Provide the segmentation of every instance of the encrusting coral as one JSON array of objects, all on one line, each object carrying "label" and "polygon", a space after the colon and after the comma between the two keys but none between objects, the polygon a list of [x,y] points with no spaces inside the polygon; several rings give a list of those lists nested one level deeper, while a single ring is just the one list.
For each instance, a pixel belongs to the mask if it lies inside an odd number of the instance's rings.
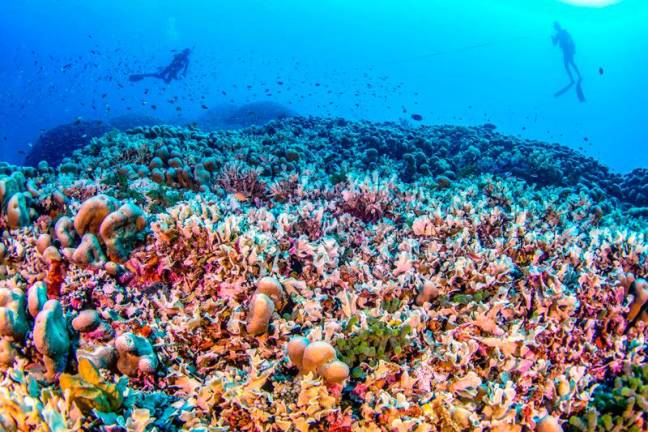
[{"label": "encrusting coral", "polygon": [[[202,132],[194,128],[153,126],[105,134],[54,168],[44,164],[29,168],[0,163],[0,430],[174,430],[374,432],[644,430],[648,253],[646,170],[618,176],[591,159],[559,146],[503,136],[491,125],[469,128],[449,126],[423,127],[330,119],[293,118],[239,131]],[[19,216],[9,221],[8,204],[21,199]]]}]

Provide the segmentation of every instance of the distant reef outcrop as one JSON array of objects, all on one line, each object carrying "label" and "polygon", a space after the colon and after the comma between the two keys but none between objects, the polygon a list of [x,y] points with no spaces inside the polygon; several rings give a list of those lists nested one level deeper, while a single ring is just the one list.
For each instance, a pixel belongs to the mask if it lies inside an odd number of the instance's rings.
[{"label": "distant reef outcrop", "polygon": [[[329,176],[343,171],[345,166],[360,164],[366,169],[374,169],[383,158],[391,160],[403,181],[409,182],[420,176],[429,176],[444,184],[470,175],[492,174],[519,178],[536,186],[573,187],[585,189],[596,197],[610,197],[635,207],[648,207],[648,169],[641,168],[624,175],[613,172],[596,160],[560,144],[518,138],[498,133],[494,125],[488,124],[476,127],[467,127],[446,125],[428,126],[414,126],[404,123],[353,122],[343,119],[293,117],[290,111],[277,104],[263,102],[236,107],[226,106],[213,109],[195,124],[206,132],[219,130],[242,129],[242,135],[264,135],[280,149],[318,142],[318,162]],[[150,126],[156,123],[156,119],[138,116],[117,118],[109,123],[93,121],[79,121],[54,128],[43,134],[26,157],[25,164],[35,166],[44,159],[52,166],[56,166],[75,150],[113,129],[125,131],[140,126]]]},{"label": "distant reef outcrop", "polygon": [[57,126],[46,131],[38,137],[33,146],[27,154],[24,161],[24,165],[35,166],[44,159],[51,166],[58,166],[64,158],[71,155],[73,151],[90,143],[92,139],[103,135],[112,129],[116,129],[124,131],[139,126],[149,126],[161,123],[159,119],[143,115],[132,114],[116,117],[108,122],[97,120],[77,120],[73,122]]},{"label": "distant reef outcrop", "polygon": [[245,104],[240,106],[227,104],[216,106],[208,111],[201,117],[197,121],[198,126],[204,130],[240,129],[251,126],[262,126],[273,120],[283,119],[296,116],[296,112],[278,103],[266,101],[262,101]]},{"label": "distant reef outcrop", "polygon": [[[45,160],[52,166],[58,166],[64,158],[70,156],[74,150],[81,148],[90,143],[93,138],[98,137],[113,129],[124,131],[140,126],[150,126],[167,122],[150,116],[133,114],[116,117],[108,122],[97,120],[79,120],[52,128],[40,135],[33,146],[27,154],[24,161],[25,165],[36,166],[41,160]],[[261,101],[240,105],[227,104],[214,107],[194,122],[203,130],[241,129],[251,126],[262,126],[273,120],[295,116],[295,112],[278,103]]]}]

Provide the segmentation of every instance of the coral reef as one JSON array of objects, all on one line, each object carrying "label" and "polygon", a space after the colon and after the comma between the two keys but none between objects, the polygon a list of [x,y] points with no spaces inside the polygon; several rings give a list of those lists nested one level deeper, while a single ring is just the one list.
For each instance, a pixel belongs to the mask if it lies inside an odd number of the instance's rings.
[{"label": "coral reef", "polygon": [[535,431],[646,430],[648,228],[642,169],[623,177],[565,147],[503,136],[491,124],[473,128],[446,126],[425,127],[315,118],[290,118],[243,130],[203,132],[193,127],[143,126],[97,137],[56,167],[44,162],[32,167],[0,165],[0,429],[19,430],[417,431]]}]

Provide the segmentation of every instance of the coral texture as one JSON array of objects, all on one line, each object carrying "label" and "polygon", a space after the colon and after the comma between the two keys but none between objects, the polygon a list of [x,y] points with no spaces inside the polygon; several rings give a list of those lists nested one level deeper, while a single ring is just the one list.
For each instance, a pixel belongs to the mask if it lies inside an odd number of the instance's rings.
[{"label": "coral texture", "polygon": [[[43,162],[29,168],[0,163],[0,430],[156,430],[393,432],[646,430],[646,338],[648,334],[648,216],[644,169],[624,176],[610,172],[596,161],[560,146],[504,136],[491,125],[471,128],[448,126],[427,127],[296,117],[242,130],[203,132],[193,127],[149,126],[110,132],[92,141],[55,168]],[[9,204],[17,195],[25,198],[24,217],[10,216]]]}]

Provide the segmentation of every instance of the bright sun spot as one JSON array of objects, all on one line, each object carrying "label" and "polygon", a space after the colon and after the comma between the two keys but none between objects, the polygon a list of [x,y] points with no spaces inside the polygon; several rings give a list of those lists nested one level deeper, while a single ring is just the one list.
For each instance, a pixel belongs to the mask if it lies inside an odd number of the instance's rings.
[{"label": "bright sun spot", "polygon": [[561,0],[562,2],[578,6],[589,7],[604,7],[612,5],[620,2],[622,0]]}]

